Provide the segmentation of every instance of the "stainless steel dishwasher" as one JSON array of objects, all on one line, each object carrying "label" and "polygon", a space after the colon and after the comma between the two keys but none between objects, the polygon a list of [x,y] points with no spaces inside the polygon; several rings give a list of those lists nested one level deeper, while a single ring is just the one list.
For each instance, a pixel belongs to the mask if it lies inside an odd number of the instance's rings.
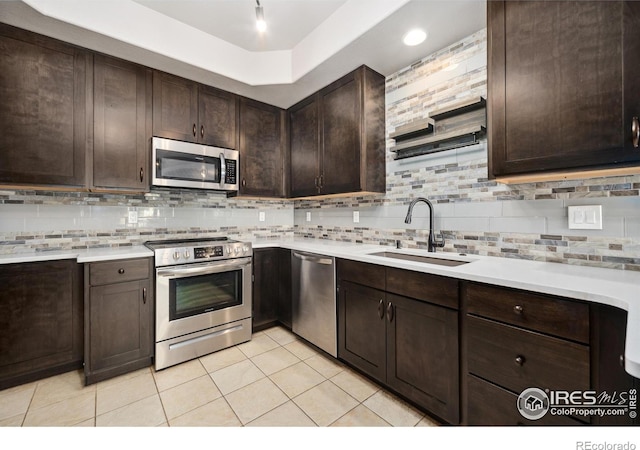
[{"label": "stainless steel dishwasher", "polygon": [[296,251],[292,251],[292,331],[306,340],[333,356],[337,358],[337,328],[336,305],[335,258],[322,255]]}]

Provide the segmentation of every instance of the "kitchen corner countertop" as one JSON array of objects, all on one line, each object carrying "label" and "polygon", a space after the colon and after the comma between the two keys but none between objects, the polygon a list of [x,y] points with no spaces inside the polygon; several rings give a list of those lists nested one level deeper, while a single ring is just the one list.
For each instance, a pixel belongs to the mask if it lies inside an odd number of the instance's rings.
[{"label": "kitchen corner countertop", "polygon": [[154,252],[142,245],[136,246],[112,247],[86,249],[51,251],[31,252],[8,254],[0,255],[0,265],[7,264],[35,262],[39,262],[69,259],[76,259],[78,263],[84,263],[144,257],[153,257]]},{"label": "kitchen corner countertop", "polygon": [[[276,247],[319,254],[358,261],[456,278],[462,280],[473,281],[608,305],[628,311],[627,330],[625,348],[625,370],[635,377],[640,379],[640,272],[524,260],[473,255],[461,256],[457,254],[442,252],[433,254],[422,250],[389,247],[341,242],[304,239],[303,238],[277,241],[257,240],[253,242],[253,249]],[[383,251],[425,256],[435,256],[439,258],[466,261],[470,263],[452,267],[371,255]]]}]

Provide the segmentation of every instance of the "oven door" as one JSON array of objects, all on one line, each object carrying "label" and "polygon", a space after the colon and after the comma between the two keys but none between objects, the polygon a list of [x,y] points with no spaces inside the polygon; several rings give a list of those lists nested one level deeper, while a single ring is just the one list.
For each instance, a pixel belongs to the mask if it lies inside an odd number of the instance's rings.
[{"label": "oven door", "polygon": [[251,283],[251,258],[240,258],[231,260],[156,268],[156,342],[203,330],[231,322],[251,317],[252,304]]}]

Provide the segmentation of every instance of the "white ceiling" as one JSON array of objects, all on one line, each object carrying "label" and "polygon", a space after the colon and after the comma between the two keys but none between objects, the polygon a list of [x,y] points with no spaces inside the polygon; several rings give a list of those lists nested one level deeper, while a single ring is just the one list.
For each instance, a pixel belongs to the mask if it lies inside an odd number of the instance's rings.
[{"label": "white ceiling", "polygon": [[[487,26],[485,0],[261,0],[268,28],[262,36],[255,28],[255,0],[0,0],[0,21],[204,83],[285,108],[363,64],[387,76]],[[407,47],[400,42],[404,33],[415,26],[428,31],[427,41],[415,47]]]}]

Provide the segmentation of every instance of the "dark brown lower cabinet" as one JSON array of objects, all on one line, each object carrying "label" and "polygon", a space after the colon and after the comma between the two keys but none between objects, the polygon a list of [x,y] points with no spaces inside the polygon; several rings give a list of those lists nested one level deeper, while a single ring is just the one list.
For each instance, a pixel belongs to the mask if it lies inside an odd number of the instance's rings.
[{"label": "dark brown lower cabinet", "polygon": [[[412,402],[451,424],[459,424],[459,367],[458,344],[458,314],[456,310],[421,300],[402,296],[351,281],[356,280],[361,281],[369,277],[364,274],[373,274],[382,271],[382,285],[388,285],[389,277],[385,277],[385,268],[347,261],[338,261],[339,292],[338,307],[338,357]],[[440,281],[447,282],[425,274],[425,281],[432,286]],[[394,283],[403,272],[394,269],[392,275]],[[380,277],[368,279],[380,288]],[[412,278],[415,273],[406,273]]]},{"label": "dark brown lower cabinet", "polygon": [[85,383],[90,384],[151,365],[154,346],[154,306],[153,293],[151,283],[151,260],[146,258],[117,261],[91,263],[85,265]]},{"label": "dark brown lower cabinet", "polygon": [[252,328],[254,332],[259,331],[280,323],[286,327],[291,328],[291,260],[290,250],[277,248],[253,249],[253,257]]},{"label": "dark brown lower cabinet", "polygon": [[82,333],[82,276],[81,267],[73,260],[56,261],[2,265],[0,272],[0,283],[3,287],[0,291],[0,389],[6,388],[82,367],[83,340]]}]

